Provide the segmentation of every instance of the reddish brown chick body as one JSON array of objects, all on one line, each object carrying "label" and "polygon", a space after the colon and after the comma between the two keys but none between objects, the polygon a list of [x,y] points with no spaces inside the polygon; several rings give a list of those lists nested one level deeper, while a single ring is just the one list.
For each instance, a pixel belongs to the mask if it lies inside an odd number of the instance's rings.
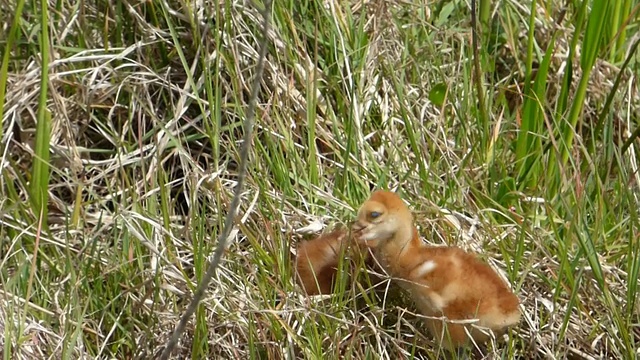
[{"label": "reddish brown chick body", "polygon": [[332,293],[334,283],[337,277],[337,271],[342,247],[346,245],[345,239],[348,237],[348,231],[343,229],[339,229],[321,235],[311,240],[301,242],[298,246],[297,250],[296,263],[297,279],[300,284],[308,295],[328,294]]}]

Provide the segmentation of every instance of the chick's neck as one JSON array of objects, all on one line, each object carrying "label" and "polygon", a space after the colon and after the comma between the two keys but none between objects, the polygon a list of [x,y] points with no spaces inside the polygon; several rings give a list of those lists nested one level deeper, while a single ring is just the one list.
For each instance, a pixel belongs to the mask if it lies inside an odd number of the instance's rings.
[{"label": "chick's neck", "polygon": [[412,224],[412,220],[407,221],[403,221],[399,226],[392,238],[382,244],[381,251],[389,264],[398,263],[407,254],[411,253],[417,248],[421,247],[421,241],[416,227]]}]

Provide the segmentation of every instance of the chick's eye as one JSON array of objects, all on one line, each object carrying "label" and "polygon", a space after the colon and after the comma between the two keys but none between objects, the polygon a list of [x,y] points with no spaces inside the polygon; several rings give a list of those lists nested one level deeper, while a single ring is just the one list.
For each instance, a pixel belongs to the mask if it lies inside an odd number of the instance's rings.
[{"label": "chick's eye", "polygon": [[371,211],[373,212],[369,212],[371,213],[369,214],[372,219],[379,218],[377,217],[381,216],[381,213],[376,211]]}]

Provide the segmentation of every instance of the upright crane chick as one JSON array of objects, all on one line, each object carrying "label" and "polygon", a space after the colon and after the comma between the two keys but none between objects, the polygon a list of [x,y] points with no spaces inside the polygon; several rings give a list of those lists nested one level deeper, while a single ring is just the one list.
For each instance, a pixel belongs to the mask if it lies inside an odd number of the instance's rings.
[{"label": "upright crane chick", "polygon": [[[426,317],[425,322],[434,337],[451,350],[469,344],[470,337],[478,344],[488,341],[490,335],[487,330],[491,330],[496,335],[502,335],[508,327],[518,324],[520,319],[519,300],[494,270],[475,256],[455,247],[432,247],[422,242],[413,223],[412,213],[398,195],[388,191],[380,190],[373,193],[370,197],[359,209],[357,220],[353,226],[354,235],[357,243],[370,247],[373,251],[374,256],[387,273],[397,280],[401,286],[409,292],[417,307]],[[478,320],[472,325],[458,320]],[[443,316],[454,322],[441,320]]]}]

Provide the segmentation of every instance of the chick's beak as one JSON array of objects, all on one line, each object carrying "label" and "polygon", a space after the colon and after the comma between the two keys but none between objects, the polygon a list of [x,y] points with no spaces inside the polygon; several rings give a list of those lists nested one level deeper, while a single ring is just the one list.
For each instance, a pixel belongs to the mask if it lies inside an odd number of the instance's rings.
[{"label": "chick's beak", "polygon": [[365,227],[366,229],[366,224],[364,224],[358,220],[356,220],[352,223],[351,228],[352,232],[356,233],[361,232]]}]

